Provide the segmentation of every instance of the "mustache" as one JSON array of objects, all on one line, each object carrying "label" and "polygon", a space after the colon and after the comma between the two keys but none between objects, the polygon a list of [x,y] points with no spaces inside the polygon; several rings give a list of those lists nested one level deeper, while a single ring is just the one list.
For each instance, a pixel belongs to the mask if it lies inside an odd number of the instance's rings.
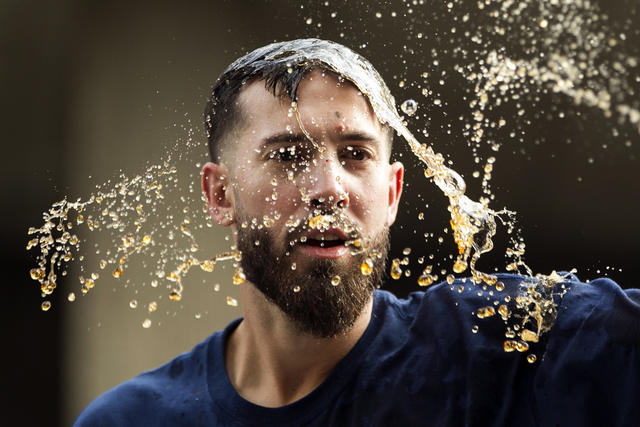
[{"label": "mustache", "polygon": [[348,240],[354,240],[362,238],[360,227],[341,210],[331,209],[333,210],[323,210],[320,212],[316,211],[309,213],[306,217],[295,220],[291,220],[287,221],[288,236],[290,240],[300,241],[301,238],[305,237],[314,230],[321,232],[333,230],[337,229],[347,236]]}]

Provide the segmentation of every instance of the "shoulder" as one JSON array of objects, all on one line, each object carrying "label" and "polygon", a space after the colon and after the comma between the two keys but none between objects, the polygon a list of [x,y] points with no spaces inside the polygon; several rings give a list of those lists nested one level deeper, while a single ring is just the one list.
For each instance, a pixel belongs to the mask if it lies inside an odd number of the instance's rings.
[{"label": "shoulder", "polygon": [[640,289],[623,289],[613,280],[606,278],[599,278],[586,283],[575,280],[568,283],[567,291],[559,306],[558,322],[555,326],[557,335],[575,337],[577,332],[588,335],[593,341],[597,338],[604,341],[640,346]]},{"label": "shoulder", "polygon": [[390,292],[379,290],[375,292],[376,298],[373,311],[377,307],[381,311],[382,306],[388,312],[396,316],[413,320],[417,318],[446,319],[455,322],[464,318],[466,319],[480,307],[492,304],[497,304],[506,297],[507,301],[516,297],[531,279],[524,276],[503,273],[495,275],[497,282],[489,285],[485,283],[475,283],[469,278],[459,278],[450,283],[442,282],[428,287],[423,290],[412,292],[404,299],[398,298]]},{"label": "shoulder", "polygon": [[607,277],[584,283],[576,279],[566,284],[567,290],[558,306],[558,316],[548,335],[546,350],[541,360],[536,380],[536,401],[539,409],[541,425],[561,424],[582,425],[636,425],[640,415],[640,408],[629,398],[640,393],[640,290],[636,289],[623,289]]},{"label": "shoulder", "polygon": [[166,425],[169,420],[186,413],[190,401],[201,401],[209,398],[206,382],[206,365],[208,344],[221,332],[217,332],[199,344],[190,351],[155,369],[146,372],[117,386],[98,397],[86,407],[76,420],[73,426],[126,426],[149,425]]}]

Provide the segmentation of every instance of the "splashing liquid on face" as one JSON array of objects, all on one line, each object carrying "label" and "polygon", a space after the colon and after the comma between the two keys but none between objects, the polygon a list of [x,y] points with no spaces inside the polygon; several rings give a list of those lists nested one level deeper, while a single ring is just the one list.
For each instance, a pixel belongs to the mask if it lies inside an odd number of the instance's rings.
[{"label": "splashing liquid on face", "polygon": [[[492,238],[496,232],[496,217],[500,212],[496,213],[488,207],[488,201],[476,202],[465,196],[466,185],[462,177],[454,170],[444,165],[444,157],[434,151],[432,147],[419,143],[403,122],[397,111],[394,99],[381,77],[371,65],[359,55],[334,43],[316,39],[306,39],[293,42],[277,43],[258,49],[230,65],[230,70],[239,69],[250,63],[265,61],[271,64],[305,64],[309,62],[321,63],[355,85],[368,99],[380,123],[391,126],[408,143],[411,150],[426,166],[425,176],[433,181],[449,200],[450,223],[454,239],[458,249],[458,255],[453,265],[453,272],[462,273],[470,266],[474,280],[481,281],[495,282],[495,276],[482,273],[476,270],[475,266],[482,253],[490,251],[493,246]],[[297,102],[293,99],[292,106],[301,129],[316,148],[322,151],[324,147],[314,141],[302,124],[297,107]],[[417,107],[415,101],[406,103],[404,109],[414,112]],[[393,276],[398,274],[394,269]]]},{"label": "splashing liquid on face", "polygon": [[[472,280],[501,292],[505,287],[493,275],[476,270],[478,258],[493,248],[492,239],[496,232],[496,219],[506,222],[507,227],[513,229],[514,213],[507,211],[497,212],[489,208],[489,198],[475,201],[466,196],[466,184],[459,174],[444,164],[444,157],[425,144],[421,144],[409,130],[397,111],[394,99],[376,71],[356,53],[316,39],[304,39],[278,49],[276,44],[259,49],[232,64],[232,68],[259,57],[284,64],[310,61],[321,62],[354,84],[368,99],[379,121],[392,127],[406,142],[425,167],[425,177],[436,185],[449,200],[450,224],[457,251],[451,267],[454,273],[461,274],[470,269]],[[150,251],[160,240],[152,230],[145,230],[147,212],[164,199],[163,192],[174,181],[166,180],[176,173],[174,167],[166,163],[133,178],[125,178],[112,189],[99,192],[85,202],[58,201],[44,216],[44,226],[30,229],[27,249],[40,248],[37,265],[30,273],[31,278],[39,282],[43,297],[47,297],[55,291],[58,274],[66,275],[66,264],[74,259],[83,260],[79,252],[79,239],[71,229],[82,224],[92,231],[104,229],[116,230],[122,238],[99,264],[99,270],[111,268],[113,277],[119,278],[125,273],[129,257]],[[573,18],[564,23],[551,19],[551,9],[540,2],[540,30],[550,31],[560,25],[563,32],[575,32],[577,40],[592,40],[583,48],[590,53],[585,65],[578,63],[568,54],[549,55],[544,59],[516,59],[499,50],[488,52],[484,60],[456,69],[475,85],[474,117],[477,122],[469,139],[478,145],[483,139],[483,117],[495,97],[531,82],[569,96],[576,102],[599,108],[606,114],[612,110],[640,129],[640,114],[635,106],[627,103],[614,104],[607,88],[587,80],[585,70],[595,69],[597,53],[606,47],[606,43],[593,43],[593,36],[584,37],[574,28],[580,17],[591,12],[586,2],[561,2],[571,13]],[[524,261],[524,242],[515,242],[506,255],[514,260],[505,267],[510,271],[525,271],[531,278],[522,283],[523,291],[513,302],[525,315],[517,327],[507,331],[504,351],[526,351],[529,342],[536,342],[538,337],[552,326],[556,311],[557,284],[566,279],[556,274],[534,276]],[[192,219],[186,217],[179,225],[180,234],[188,239],[189,245],[180,252],[155,256],[163,261],[155,270],[154,276],[171,283],[171,300],[180,300],[183,290],[181,282],[191,267],[199,265],[203,271],[212,272],[217,261],[231,260],[237,265],[240,255],[234,251],[200,261],[193,256],[197,246],[190,228]],[[309,217],[306,226],[311,229],[326,227],[335,219],[318,213]],[[438,277],[428,266],[417,279],[419,286],[430,286]],[[376,258],[374,254],[366,257],[360,268],[363,275],[370,274]],[[355,236],[349,240],[354,252],[366,252],[367,244]],[[402,111],[410,117],[417,111],[418,105],[414,100],[403,102]],[[98,278],[81,278],[83,294],[89,292]],[[504,320],[513,319],[512,310],[501,304],[496,310]],[[391,276],[398,279],[403,273],[400,261],[391,263]],[[483,188],[490,179],[494,161],[487,161],[484,170]],[[274,218],[264,218],[252,226],[269,228]],[[496,314],[493,308],[477,312],[478,317],[490,317]],[[233,282],[243,282],[241,270],[236,269]],[[293,98],[292,108],[303,130],[296,103]],[[227,296],[227,304],[235,306],[238,302]],[[43,311],[52,307],[48,300],[42,304]],[[324,148],[306,134],[319,151]],[[335,286],[340,284],[339,275],[330,281]],[[514,2],[505,2],[501,7],[505,10]],[[452,277],[443,273],[453,288]],[[560,39],[557,31],[550,39]],[[483,11],[486,6],[481,2],[478,7]],[[434,104],[440,105],[440,99],[433,99]],[[529,361],[535,361],[535,355],[530,355]],[[173,263],[178,265],[174,268],[167,268]],[[505,126],[502,118],[498,126]]]},{"label": "splashing liquid on face", "polygon": [[[287,63],[321,62],[354,84],[369,100],[380,122],[391,126],[405,139],[414,154],[426,165],[425,174],[443,193],[449,200],[450,222],[458,253],[452,268],[455,273],[462,273],[470,267],[474,282],[496,283],[496,277],[476,270],[475,265],[480,256],[493,248],[492,238],[496,231],[496,212],[490,209],[486,200],[474,202],[465,195],[466,184],[459,174],[444,164],[444,158],[431,147],[420,143],[408,129],[397,112],[394,100],[378,73],[357,54],[332,43],[315,39],[306,39],[293,42],[270,45],[255,51],[230,66],[241,67],[247,61],[260,57],[267,61]],[[104,269],[110,264],[114,265],[112,276],[117,279],[123,276],[128,258],[145,250],[153,244],[153,234],[143,231],[146,220],[144,204],[139,203],[143,198],[148,205],[164,199],[162,178],[177,173],[175,168],[166,163],[161,167],[151,167],[146,172],[131,179],[124,179],[110,191],[97,193],[86,202],[69,203],[65,200],[55,204],[45,215],[45,223],[40,229],[29,229],[29,235],[38,234],[27,245],[29,249],[40,245],[41,253],[38,259],[38,266],[31,271],[31,277],[40,283],[43,296],[50,295],[56,287],[58,269],[64,270],[63,262],[71,261],[73,249],[78,250],[79,239],[67,231],[72,228],[71,215],[75,211],[77,225],[85,223],[91,231],[105,227],[122,232],[120,242],[110,259],[101,261],[100,268]],[[199,260],[191,254],[166,275],[159,269],[157,275],[172,283],[169,295],[171,301],[180,301],[183,293],[182,279],[192,267],[199,265],[203,271],[213,271],[216,263],[225,260],[234,260],[237,266],[232,282],[239,285],[245,281],[244,275],[237,265],[240,260],[240,253],[234,251],[221,254],[211,259]],[[360,253],[367,250],[367,244],[357,238],[357,231],[340,215],[324,215],[315,211],[308,218],[306,229],[324,231],[339,223],[351,235],[346,244],[353,246],[354,252]],[[191,243],[189,252],[197,250],[197,244],[190,229],[191,219],[185,216],[178,227]],[[360,270],[363,275],[371,274],[377,254],[370,254],[362,263]],[[309,140],[321,151],[323,147],[315,142],[303,127],[295,100],[292,105],[301,128]],[[93,206],[103,207],[100,220],[91,215],[85,218],[83,213]],[[437,277],[425,273],[417,279],[420,286],[429,286]],[[82,279],[81,292],[86,295],[93,287],[95,279]],[[398,280],[402,274],[399,260],[393,260],[391,276]],[[273,225],[274,219],[264,216],[262,225],[267,228]],[[54,239],[52,231],[62,232],[61,237]],[[403,109],[415,111],[416,105],[408,105]],[[48,310],[51,304],[46,300],[42,310]],[[338,278],[331,283],[340,283]]]}]

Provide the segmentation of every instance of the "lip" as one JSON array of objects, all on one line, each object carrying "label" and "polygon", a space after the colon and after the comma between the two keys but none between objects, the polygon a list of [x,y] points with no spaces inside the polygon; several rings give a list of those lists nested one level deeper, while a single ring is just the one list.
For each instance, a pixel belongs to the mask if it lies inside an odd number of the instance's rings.
[{"label": "lip", "polygon": [[348,255],[350,251],[349,247],[343,245],[331,247],[322,247],[303,244],[298,244],[297,248],[301,253],[307,256],[318,258],[331,259],[336,259]]},{"label": "lip", "polygon": [[308,234],[307,237],[309,239],[315,238],[322,235],[326,235],[330,234],[336,236],[338,239],[343,240],[348,240],[349,238],[350,237],[339,228],[329,228],[329,229],[322,231],[315,231],[311,233]]}]

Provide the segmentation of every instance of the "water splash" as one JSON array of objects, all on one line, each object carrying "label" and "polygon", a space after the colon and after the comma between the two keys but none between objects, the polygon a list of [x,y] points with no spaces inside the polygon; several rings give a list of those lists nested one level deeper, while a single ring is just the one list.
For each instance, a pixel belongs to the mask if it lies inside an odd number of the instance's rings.
[{"label": "water splash", "polygon": [[[493,129],[505,126],[507,121],[503,119],[492,121],[487,118],[494,106],[516,100],[534,88],[566,96],[576,104],[594,108],[607,117],[614,114],[640,132],[640,111],[630,80],[638,62],[637,58],[614,51],[625,42],[622,34],[615,34],[607,28],[600,12],[591,2],[579,0],[554,0],[549,2],[486,1],[477,3],[477,22],[491,21],[491,25],[478,25],[465,37],[479,49],[456,50],[461,65],[454,68],[472,85],[470,111],[474,123],[467,134],[469,143],[475,150],[485,142],[496,152],[502,144],[487,137]],[[156,263],[147,267],[155,279],[167,282],[175,299],[181,296],[183,278],[192,267],[199,266],[206,271],[213,270],[217,257],[200,260],[193,255],[199,250],[192,231],[206,221],[193,211],[167,219],[164,227],[146,228],[148,215],[164,203],[164,193],[179,191],[173,161],[160,166],[148,168],[141,176],[124,177],[114,186],[107,185],[85,202],[61,200],[45,213],[43,227],[29,229],[28,250],[40,249],[36,266],[29,275],[40,284],[43,297],[48,298],[56,288],[58,276],[67,274],[66,265],[73,260],[84,261],[80,251],[82,240],[75,231],[81,226],[91,231],[108,231],[114,234],[113,247],[104,252],[104,258],[80,278],[82,293],[90,292],[103,269],[118,279],[127,273],[128,260],[148,253]],[[494,276],[477,271],[475,266],[480,256],[492,249],[497,220],[505,216],[507,229],[514,228],[512,211],[493,211],[489,206],[490,197],[474,201],[466,196],[466,185],[460,174],[444,165],[444,157],[414,137],[398,113],[390,92],[379,90],[379,83],[364,74],[378,73],[361,65],[358,54],[329,53],[320,55],[313,47],[317,40],[301,40],[299,52],[290,52],[291,57],[305,55],[318,57],[353,82],[369,99],[380,121],[389,124],[406,140],[412,151],[425,165],[425,176],[439,188],[448,200],[453,236],[459,251],[451,269],[457,274],[471,268],[473,280],[502,291]],[[551,326],[554,315],[551,293],[531,290],[531,283],[524,281],[522,307],[532,304],[540,308],[527,319],[535,322],[534,333],[538,335]],[[512,259],[505,269],[535,276],[524,260],[525,244],[515,240],[505,255]],[[514,54],[506,37],[511,34],[519,41],[541,40],[527,55]],[[426,268],[418,280],[419,286],[427,286],[437,280],[437,275]],[[538,277],[543,289],[554,289],[560,280],[553,275]],[[484,167],[483,189],[487,189],[495,159],[488,158]],[[434,105],[442,105],[442,100],[423,87],[423,92]],[[392,262],[392,278],[399,277],[407,270]],[[469,14],[461,11],[457,21],[470,26]],[[256,226],[268,227],[273,217],[257,219]],[[462,2],[452,2],[446,7],[454,15]],[[237,263],[237,256],[231,251],[221,258]],[[517,349],[525,346],[511,343],[504,348]],[[47,299],[41,307],[48,309],[51,305]],[[525,114],[524,109],[518,109],[518,116]],[[365,262],[364,271],[368,271],[369,264]]]}]

